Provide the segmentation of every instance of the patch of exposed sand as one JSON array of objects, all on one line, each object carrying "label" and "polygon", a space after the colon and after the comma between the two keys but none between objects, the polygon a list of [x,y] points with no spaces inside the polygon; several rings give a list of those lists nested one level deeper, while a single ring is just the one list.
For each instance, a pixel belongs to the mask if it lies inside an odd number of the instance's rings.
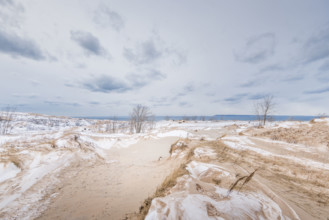
[{"label": "patch of exposed sand", "polygon": [[169,153],[170,145],[178,139],[175,137],[169,137],[156,140],[151,139],[141,141],[127,148],[122,149],[112,148],[107,153],[111,162],[107,163],[97,163],[92,167],[83,169],[75,176],[64,181],[63,188],[58,191],[58,195],[53,201],[49,207],[38,219],[120,219],[125,218],[126,214],[138,212],[140,206],[147,197],[152,195],[164,179],[175,167],[179,165],[179,161],[169,160]]}]

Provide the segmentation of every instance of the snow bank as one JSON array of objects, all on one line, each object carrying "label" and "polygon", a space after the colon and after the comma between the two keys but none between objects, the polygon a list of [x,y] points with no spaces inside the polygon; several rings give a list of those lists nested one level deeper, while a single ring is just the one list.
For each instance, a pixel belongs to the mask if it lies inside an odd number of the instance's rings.
[{"label": "snow bank", "polygon": [[21,169],[17,167],[14,163],[11,162],[7,164],[3,163],[0,164],[0,183],[8,179],[15,177],[21,170]]},{"label": "snow bank", "polygon": [[192,137],[193,135],[186,131],[182,130],[174,130],[172,131],[161,133],[156,134],[156,136],[161,138],[166,137],[176,137],[185,138]]},{"label": "snow bank", "polygon": [[212,192],[208,191],[202,191],[195,193],[189,193],[188,188],[195,187],[195,182],[188,177],[180,179],[180,181],[184,181],[185,183],[178,182],[177,184],[186,186],[186,189],[176,192],[174,192],[162,198],[154,198],[145,220],[155,220],[166,219],[170,220],[179,219],[185,220],[196,219],[246,219],[290,219],[283,215],[280,207],[273,200],[261,193],[252,192],[246,193],[232,191],[229,196],[227,193],[227,189],[212,185],[207,187],[212,187]]},{"label": "snow bank", "polygon": [[208,147],[199,147],[195,149],[194,150],[194,157],[198,158],[199,159],[216,159],[217,157],[217,153],[212,149]]},{"label": "snow bank", "polygon": [[188,164],[186,169],[188,170],[191,176],[198,179],[203,179],[201,178],[209,176],[216,177],[225,177],[230,175],[230,173],[224,169],[224,168],[217,165],[207,163],[203,163],[195,161],[193,161]]}]

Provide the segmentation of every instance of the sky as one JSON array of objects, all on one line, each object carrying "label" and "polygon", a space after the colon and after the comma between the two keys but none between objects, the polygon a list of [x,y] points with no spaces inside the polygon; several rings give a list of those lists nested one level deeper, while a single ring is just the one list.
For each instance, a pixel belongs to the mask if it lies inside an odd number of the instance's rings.
[{"label": "sky", "polygon": [[155,115],[204,115],[227,114],[254,114],[253,107],[265,95],[273,95],[275,104],[274,114],[283,115],[316,115],[329,112],[329,0],[232,0],[228,1],[220,0],[107,0],[67,0],[63,1],[43,0],[0,0],[0,107],[15,106],[17,111],[70,116],[124,116],[129,114],[134,106],[138,104],[148,106]]}]

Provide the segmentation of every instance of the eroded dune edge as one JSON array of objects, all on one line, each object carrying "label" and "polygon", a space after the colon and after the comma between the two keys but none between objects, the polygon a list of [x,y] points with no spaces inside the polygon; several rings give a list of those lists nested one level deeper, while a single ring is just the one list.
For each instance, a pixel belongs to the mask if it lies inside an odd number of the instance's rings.
[{"label": "eroded dune edge", "polygon": [[86,120],[17,113],[15,125],[10,135],[0,135],[0,219],[124,219],[277,219],[327,219],[329,215],[329,146],[329,125],[327,119],[317,119],[310,122],[272,122],[263,128],[257,128],[253,122],[233,121],[162,121],[157,123],[154,129],[138,134],[130,134],[125,122],[118,122],[115,130],[108,129],[109,121]]}]

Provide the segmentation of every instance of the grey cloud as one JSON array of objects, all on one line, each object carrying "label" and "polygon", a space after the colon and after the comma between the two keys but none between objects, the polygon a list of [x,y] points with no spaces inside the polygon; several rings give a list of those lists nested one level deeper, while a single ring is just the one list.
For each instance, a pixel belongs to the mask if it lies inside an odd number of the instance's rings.
[{"label": "grey cloud", "polygon": [[326,88],[314,90],[305,91],[304,94],[319,94],[329,92],[329,87],[326,87]]},{"label": "grey cloud", "polygon": [[126,59],[131,62],[137,64],[141,64],[150,63],[160,58],[163,54],[160,50],[161,49],[158,49],[153,40],[149,40],[144,42],[137,46],[135,50],[124,48],[124,50],[123,54]]},{"label": "grey cloud", "polygon": [[195,91],[196,87],[192,84],[188,84],[186,85],[185,85],[183,89],[184,91],[184,93],[189,93]]},{"label": "grey cloud", "polygon": [[132,85],[132,86],[137,88],[142,87],[147,85],[153,81],[160,80],[162,80],[166,78],[166,75],[157,70],[151,69],[152,70],[147,70],[146,73],[142,74],[140,74],[132,73],[127,75],[126,78]]},{"label": "grey cloud", "polygon": [[37,44],[33,41],[29,39],[23,38],[16,35],[7,33],[2,30],[0,30],[0,52],[5,53],[3,54],[8,54],[14,57],[23,57],[35,60],[41,60],[45,58],[41,50]]},{"label": "grey cloud", "polygon": [[39,95],[37,94],[32,93],[26,94],[17,93],[13,93],[12,96],[15,97],[24,98],[35,99],[39,97]]},{"label": "grey cloud", "polygon": [[22,14],[24,12],[24,8],[18,1],[8,0],[0,0],[0,27],[10,27],[10,26],[14,27],[19,28],[21,24],[23,19]]},{"label": "grey cloud", "polygon": [[[231,97],[224,99],[224,101],[232,104],[238,103],[245,99],[250,100],[258,100],[263,98],[264,96],[264,94],[256,94],[240,93],[242,94],[237,94]],[[221,100],[218,100],[214,102],[218,102]]]},{"label": "grey cloud", "polygon": [[249,94],[239,94],[235,95],[231,97],[224,99],[225,102],[233,103],[237,103],[239,102],[247,96]]},{"label": "grey cloud", "polygon": [[186,52],[180,51],[172,48],[168,48],[165,50],[165,54],[171,57],[172,61],[173,64],[177,65],[181,65],[185,63],[186,63],[187,59],[187,55]]},{"label": "grey cloud", "polygon": [[185,96],[190,93],[196,90],[196,87],[191,83],[187,83],[189,84],[186,84],[183,88],[181,92],[180,92],[172,98],[172,101],[174,101],[178,99],[180,97]]},{"label": "grey cloud", "polygon": [[71,39],[77,43],[79,44],[79,46],[83,48],[88,54],[92,54],[96,55],[101,56],[106,54],[106,50],[102,47],[99,41],[95,36],[88,32],[82,31],[71,31]]},{"label": "grey cloud", "polygon": [[110,93],[113,92],[124,92],[128,90],[132,89],[130,86],[123,82],[115,78],[110,76],[109,76],[104,75],[100,76],[90,80],[88,80],[88,82],[83,83],[82,87],[91,91],[96,92]]},{"label": "grey cloud", "polygon": [[100,105],[101,103],[100,102],[92,101],[90,102],[88,102],[88,104],[93,105]]},{"label": "grey cloud", "polygon": [[13,1],[11,0],[0,0],[0,5],[4,6],[9,5],[13,5]]},{"label": "grey cloud", "polygon": [[322,64],[319,68],[319,71],[325,71],[329,70],[329,60],[326,61],[326,62]]},{"label": "grey cloud", "polygon": [[288,76],[284,79],[281,81],[291,82],[303,80],[305,77],[304,75],[297,75],[293,76]]},{"label": "grey cloud", "polygon": [[235,53],[235,57],[237,61],[249,63],[259,63],[266,60],[274,54],[275,45],[276,45],[275,39],[275,35],[272,33],[265,33],[251,38],[247,41],[245,46],[242,50],[237,53]]},{"label": "grey cloud", "polygon": [[79,103],[73,102],[65,102],[49,101],[44,101],[44,103],[55,106],[60,106],[64,105],[67,106],[78,107],[83,106]]},{"label": "grey cloud", "polygon": [[168,64],[179,65],[185,64],[187,60],[187,56],[186,52],[166,45],[166,43],[158,36],[155,32],[153,37],[143,42],[138,43],[132,48],[123,48],[123,56],[130,62],[136,65],[142,65],[151,64],[157,61],[167,62]]},{"label": "grey cloud", "polygon": [[158,98],[159,97],[154,97],[149,100],[149,101],[154,104],[151,105],[154,107],[159,107],[170,106],[171,104],[171,103],[168,99],[168,97],[164,97]]},{"label": "grey cloud", "polygon": [[258,100],[264,98],[264,94],[255,94],[253,95],[249,95],[248,99],[251,100]]},{"label": "grey cloud", "polygon": [[193,105],[187,102],[179,102],[179,106],[182,107],[192,107]]},{"label": "grey cloud", "polygon": [[[99,76],[84,82],[79,86],[85,89],[95,92],[111,93],[112,92],[119,92],[119,93],[141,88],[146,86],[155,81],[165,79],[166,75],[157,70],[152,69],[148,70],[145,70],[141,73],[131,73],[126,75],[125,81],[106,75]],[[66,86],[69,87],[77,87],[73,84],[67,83]]]},{"label": "grey cloud", "polygon": [[35,80],[30,80],[31,85],[35,86],[39,86],[41,83],[39,81]]},{"label": "grey cloud", "polygon": [[311,63],[320,60],[324,59],[329,57],[329,27],[327,27],[327,28],[320,31],[316,34],[311,37],[304,45],[303,48],[303,52],[304,58],[303,60],[305,64]]},{"label": "grey cloud", "polygon": [[285,67],[279,64],[272,64],[274,65],[269,65],[264,67],[260,69],[260,73],[263,73],[273,71],[281,71],[286,69],[289,67]]},{"label": "grey cloud", "polygon": [[253,87],[259,85],[259,81],[257,81],[256,79],[242,84],[239,86],[245,88]]},{"label": "grey cloud", "polygon": [[95,12],[93,20],[95,23],[103,27],[111,27],[117,31],[119,31],[125,26],[124,21],[120,15],[116,12],[109,9],[108,7],[104,6],[100,6]]}]

